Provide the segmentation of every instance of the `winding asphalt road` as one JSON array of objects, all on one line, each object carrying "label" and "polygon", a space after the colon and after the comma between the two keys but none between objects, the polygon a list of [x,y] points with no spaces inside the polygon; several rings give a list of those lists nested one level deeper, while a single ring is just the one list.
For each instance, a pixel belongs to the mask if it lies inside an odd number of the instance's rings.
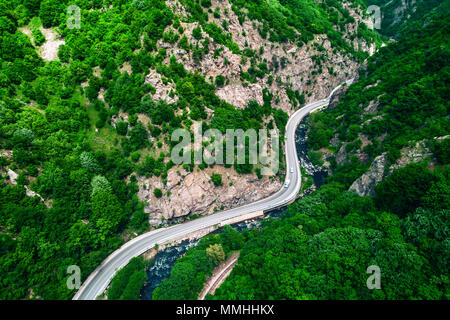
[{"label": "winding asphalt road", "polygon": [[[339,86],[331,92],[329,97],[307,105],[294,113],[289,119],[286,128],[286,141],[285,145],[286,161],[286,181],[290,181],[287,187],[283,186],[278,192],[264,199],[236,208],[220,212],[181,224],[155,230],[141,235],[131,240],[115,251],[103,261],[101,265],[97,268],[91,274],[85,281],[73,298],[75,300],[94,300],[98,296],[104,292],[116,271],[124,267],[133,257],[137,257],[156,245],[176,240],[184,235],[217,225],[226,220],[254,212],[261,211],[265,211],[283,206],[295,200],[301,186],[301,173],[297,156],[295,141],[295,135],[296,129],[300,121],[311,112],[326,106],[329,104],[332,94],[342,86]],[[353,79],[346,82],[348,85],[352,83]]]}]

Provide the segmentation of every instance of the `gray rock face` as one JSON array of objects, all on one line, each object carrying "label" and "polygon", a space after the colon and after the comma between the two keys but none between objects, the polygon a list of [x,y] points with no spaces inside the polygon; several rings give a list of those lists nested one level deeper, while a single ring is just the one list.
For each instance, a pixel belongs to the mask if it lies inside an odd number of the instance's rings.
[{"label": "gray rock face", "polygon": [[385,154],[382,154],[374,159],[368,171],[365,173],[352,184],[349,189],[351,191],[355,191],[358,195],[362,196],[366,196],[375,197],[375,187],[378,183],[382,181],[387,161]]},{"label": "gray rock face", "polygon": [[396,161],[389,169],[389,175],[396,169],[404,167],[408,164],[412,162],[421,162],[428,158],[432,157],[434,155],[430,151],[426,145],[425,141],[418,141],[414,146],[410,147],[406,147],[401,149],[401,154],[400,158],[396,160]]},{"label": "gray rock face", "polygon": [[385,178],[389,176],[395,170],[404,167],[412,162],[416,163],[421,162],[428,158],[432,159],[430,164],[434,163],[433,155],[428,148],[425,141],[417,141],[414,145],[400,149],[401,155],[386,171],[387,161],[385,153],[375,158],[368,171],[359,178],[350,186],[349,190],[354,191],[361,196],[366,196],[375,197],[375,186]]},{"label": "gray rock face", "polygon": [[347,91],[348,87],[346,86],[342,86],[334,93],[330,99],[330,102],[328,108],[330,109],[334,109],[334,107],[338,104],[339,104],[341,96]]},{"label": "gray rock face", "polygon": [[[281,182],[277,179],[265,177],[259,180],[255,175],[239,175],[231,168],[225,168],[221,166],[216,166],[213,168],[207,168],[201,171],[188,172],[181,168],[174,168],[169,170],[166,184],[164,185],[158,177],[147,178],[138,176],[139,185],[140,189],[138,193],[139,199],[147,203],[144,211],[149,214],[149,221],[152,226],[160,225],[164,220],[186,216],[190,214],[204,215],[213,213],[217,210],[221,210],[228,209],[243,205],[266,197],[278,191],[281,187]],[[211,173],[218,173],[222,175],[223,186],[215,187],[211,180]],[[153,193],[155,187],[162,190],[165,195],[160,198],[156,198]],[[166,194],[170,191],[170,195]]]},{"label": "gray rock face", "polygon": [[[319,44],[328,52],[333,52],[333,46],[326,35],[315,35],[314,40],[300,47],[293,43],[287,42],[282,45],[272,44],[260,35],[258,28],[262,27],[260,22],[247,20],[240,24],[238,17],[232,9],[231,1],[211,0],[211,8],[219,8],[221,13],[228,12],[216,18],[211,10],[208,14],[208,21],[213,22],[220,26],[226,19],[233,41],[241,48],[247,48],[256,51],[261,61],[265,60],[275,79],[269,86],[266,78],[258,79],[256,83],[247,84],[241,81],[240,68],[247,72],[251,65],[250,61],[242,61],[240,54],[235,54],[228,48],[211,41],[208,45],[208,53],[204,54],[200,62],[193,59],[193,55],[188,53],[176,43],[172,44],[159,40],[157,46],[167,50],[167,56],[163,63],[170,63],[170,57],[175,57],[178,63],[182,63],[187,71],[199,73],[209,81],[220,75],[224,76],[228,81],[224,86],[215,88],[218,97],[235,106],[241,108],[247,106],[250,100],[256,100],[259,104],[263,103],[262,89],[266,88],[274,94],[272,105],[290,114],[294,111],[292,103],[286,94],[286,88],[297,90],[305,95],[306,103],[312,102],[326,97],[334,87],[348,79],[357,76],[360,64],[349,56],[338,51],[325,55],[326,58],[322,65],[322,71],[319,75],[311,72],[318,66],[313,57],[324,55],[314,44]],[[370,20],[361,15],[361,10],[353,7],[350,2],[344,1],[342,4],[356,21],[348,24],[342,32],[344,41],[356,50],[360,49],[371,54],[375,51],[375,44],[351,36],[356,34],[360,22],[364,22],[371,26]],[[156,72],[152,70],[145,80],[156,88],[157,92],[154,99],[166,98],[171,88],[162,85]],[[181,22],[186,37],[190,44],[203,47],[202,40],[197,40],[191,34],[197,23]],[[187,12],[179,0],[168,0],[168,5],[182,17],[187,17]],[[218,49],[222,50],[218,56],[213,53]],[[166,31],[172,30],[171,25]],[[203,31],[203,37],[208,35]],[[285,63],[281,64],[282,58]]]},{"label": "gray rock face", "polygon": [[337,153],[336,156],[336,160],[337,164],[342,165],[346,161],[347,157],[346,146],[348,143],[343,143],[341,147]]}]

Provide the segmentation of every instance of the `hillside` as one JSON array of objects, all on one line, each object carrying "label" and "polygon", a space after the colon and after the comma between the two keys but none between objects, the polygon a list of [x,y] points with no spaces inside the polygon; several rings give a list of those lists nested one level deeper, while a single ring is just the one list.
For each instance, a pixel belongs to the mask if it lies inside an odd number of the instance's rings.
[{"label": "hillside", "polygon": [[430,158],[430,165],[448,164],[448,134],[450,130],[448,116],[449,96],[447,86],[449,75],[448,59],[449,55],[448,38],[449,27],[447,18],[442,18],[430,24],[424,29],[409,33],[397,42],[381,49],[379,53],[368,61],[367,69],[361,70],[359,81],[342,96],[339,102],[324,112],[316,114],[310,118],[309,149],[317,151],[315,158],[318,164],[322,164],[334,174],[329,181],[336,181],[348,187],[363,173],[369,168],[368,175],[371,183],[365,182],[365,185],[351,186],[362,195],[373,195],[374,185],[395,169],[404,166],[411,161],[418,162]]},{"label": "hillside", "polygon": [[401,33],[405,34],[409,31],[419,29],[431,21],[431,17],[438,12],[448,10],[450,2],[447,0],[364,0],[369,5],[374,5],[380,7],[381,19],[381,24],[380,33],[388,37],[397,38]]},{"label": "hillside", "polygon": [[0,272],[3,276],[0,285],[0,299],[68,299],[75,293],[66,286],[66,267],[75,264],[81,268],[83,279],[110,253],[128,239],[160,225],[226,208],[233,207],[265,197],[278,189],[284,170],[282,165],[277,177],[260,176],[261,168],[248,163],[223,166],[202,164],[177,166],[170,159],[172,147],[171,134],[175,129],[184,128],[193,131],[195,122],[202,122],[204,128],[216,128],[222,131],[228,128],[279,128],[282,134],[289,114],[307,102],[322,98],[339,83],[356,75],[360,65],[380,44],[379,36],[365,26],[365,5],[358,1],[347,2],[298,0],[283,4],[276,1],[180,1],[136,0],[70,1],[80,9],[80,28],[72,28],[74,12],[67,12],[68,1],[51,0],[9,1],[0,1],[0,152],[0,211]]},{"label": "hillside", "polygon": [[[336,300],[361,299],[418,299],[429,300],[448,299],[450,282],[448,275],[450,218],[449,157],[449,99],[447,86],[449,73],[448,41],[449,23],[448,12],[440,7],[426,27],[400,35],[398,41],[390,43],[378,52],[360,69],[359,78],[350,88],[337,92],[328,109],[310,116],[308,140],[310,158],[329,172],[327,183],[318,190],[290,205],[280,218],[263,220],[260,228],[254,228],[243,233],[244,239],[234,248],[240,252],[239,260],[230,275],[210,299],[252,300],[291,299],[295,300],[312,299]],[[174,273],[157,289],[155,298],[189,298],[201,289],[200,279],[191,285],[179,282],[188,270],[198,270],[195,274],[204,279],[209,274],[193,259],[185,259],[174,265]],[[373,265],[381,272],[381,289],[368,289],[367,282]],[[206,255],[204,246],[188,250],[186,256]],[[207,240],[223,244],[219,236]],[[407,22],[405,26],[408,30],[411,25]]]},{"label": "hillside", "polygon": [[[213,299],[448,299],[450,283],[447,272],[449,227],[449,127],[448,78],[449,74],[448,57],[449,13],[444,11],[425,28],[400,37],[399,41],[380,50],[360,73],[360,78],[330,109],[311,117],[310,146],[329,156],[324,164],[332,170],[327,184],[318,191],[290,206],[282,218],[265,223],[261,230],[251,235],[241,251],[238,263],[230,276],[216,292]],[[369,290],[366,286],[367,268],[374,265],[381,269],[381,290]],[[371,164],[369,170],[359,178]]]}]

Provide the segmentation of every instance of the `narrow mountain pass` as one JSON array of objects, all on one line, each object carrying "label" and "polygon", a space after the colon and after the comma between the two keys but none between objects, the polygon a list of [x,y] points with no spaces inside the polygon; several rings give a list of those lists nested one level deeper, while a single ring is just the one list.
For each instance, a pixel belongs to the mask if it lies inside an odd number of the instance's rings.
[{"label": "narrow mountain pass", "polygon": [[[189,235],[209,228],[214,229],[221,226],[245,220],[254,214],[285,206],[295,200],[301,186],[301,173],[295,143],[295,132],[300,121],[307,115],[328,105],[332,96],[341,86],[337,86],[327,98],[309,104],[294,113],[289,119],[286,126],[285,152],[286,156],[286,174],[284,187],[274,194],[266,198],[244,206],[220,212],[181,224],[155,230],[146,233],[131,240],[115,251],[97,267],[85,281],[73,298],[75,300],[92,300],[102,294],[117,271],[125,266],[133,257],[137,257],[156,245],[183,240]],[[349,85],[353,82],[352,78],[345,83]]]}]

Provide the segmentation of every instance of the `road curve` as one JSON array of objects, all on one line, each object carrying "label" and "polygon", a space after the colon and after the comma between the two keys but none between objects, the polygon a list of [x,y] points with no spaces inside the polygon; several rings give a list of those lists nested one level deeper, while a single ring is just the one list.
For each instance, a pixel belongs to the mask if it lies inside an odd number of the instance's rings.
[{"label": "road curve", "polygon": [[[153,247],[157,244],[173,241],[182,236],[209,227],[220,224],[223,221],[246,214],[258,211],[265,211],[285,205],[289,203],[295,199],[301,187],[301,174],[295,143],[295,135],[296,129],[300,121],[311,112],[321,108],[327,106],[333,93],[342,86],[338,86],[330,94],[328,98],[311,103],[297,111],[290,117],[286,126],[286,141],[285,145],[286,161],[286,181],[290,181],[287,187],[283,187],[276,193],[264,199],[236,208],[220,212],[184,223],[148,232],[137,237],[129,241],[115,251],[103,261],[101,265],[94,270],[79,289],[72,299],[77,300],[94,300],[98,296],[104,292],[116,271],[124,267],[133,257],[137,257]],[[348,85],[352,83],[353,79],[346,82]]]}]

